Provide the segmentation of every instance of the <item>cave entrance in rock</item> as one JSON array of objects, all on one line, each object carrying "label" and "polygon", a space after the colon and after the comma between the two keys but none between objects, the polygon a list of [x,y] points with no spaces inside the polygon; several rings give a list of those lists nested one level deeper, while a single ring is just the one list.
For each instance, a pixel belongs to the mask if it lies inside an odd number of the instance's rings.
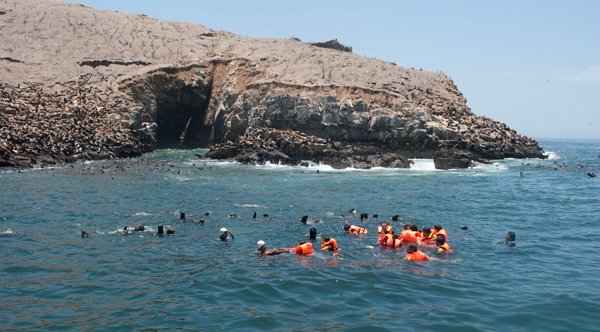
[{"label": "cave entrance in rock", "polygon": [[208,88],[182,86],[164,91],[159,98],[156,99],[156,107],[157,111],[156,118],[157,129],[156,134],[156,148],[161,149],[171,148],[184,149],[202,148],[207,147],[210,143],[210,127],[203,124],[205,120],[210,99],[210,92]]}]

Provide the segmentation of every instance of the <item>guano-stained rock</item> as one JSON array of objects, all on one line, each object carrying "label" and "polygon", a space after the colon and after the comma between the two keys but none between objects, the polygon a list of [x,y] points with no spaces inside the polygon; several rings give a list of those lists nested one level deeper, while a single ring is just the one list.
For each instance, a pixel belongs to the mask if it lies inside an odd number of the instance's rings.
[{"label": "guano-stained rock", "polygon": [[0,3],[2,38],[0,45],[0,139],[0,167],[26,167],[86,159],[99,159],[136,156],[163,147],[211,147],[210,156],[250,163],[278,162],[298,165],[304,160],[327,163],[337,168],[354,167],[409,167],[408,157],[435,158],[439,168],[468,167],[471,162],[502,158],[545,157],[536,141],[516,133],[504,124],[473,114],[467,106],[465,98],[450,78],[443,74],[404,68],[388,62],[370,59],[335,49],[311,46],[294,39],[252,39],[191,24],[159,21],[146,16],[96,10],[79,5],[45,0],[5,0]]}]

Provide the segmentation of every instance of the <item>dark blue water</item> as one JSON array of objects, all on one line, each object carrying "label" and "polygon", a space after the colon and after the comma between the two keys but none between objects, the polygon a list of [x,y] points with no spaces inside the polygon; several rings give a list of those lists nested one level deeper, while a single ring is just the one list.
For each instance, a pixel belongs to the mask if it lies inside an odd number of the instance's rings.
[{"label": "dark blue water", "polygon": [[[598,330],[599,281],[600,178],[590,178],[585,173],[600,171],[600,142],[541,142],[546,151],[552,151],[550,160],[509,160],[461,171],[434,171],[428,161],[418,161],[412,170],[333,171],[326,168],[252,167],[196,160],[193,151],[160,151],[139,159],[85,163],[43,170],[0,173],[0,330],[201,330],[205,331],[242,330],[296,330],[385,331],[389,330],[504,331]],[[405,222],[417,223],[420,227],[441,224],[446,228],[454,251],[440,262],[410,263],[403,261],[404,251],[382,250],[376,244],[376,224],[396,213],[402,220],[391,224],[397,229]],[[305,237],[313,225],[322,235],[334,236],[342,249],[338,257],[321,251],[307,258],[289,254],[270,257],[256,257],[256,241],[265,240],[269,247],[289,247]],[[346,236],[341,229],[344,219],[371,230],[367,237]],[[380,217],[362,222],[348,213],[350,207]],[[222,226],[233,231],[236,239],[223,244],[217,237]],[[142,224],[150,227],[148,231],[126,235],[117,230]],[[516,247],[509,247],[502,240],[508,230],[517,233]],[[155,236],[159,224],[176,230],[175,236]],[[297,219],[306,214],[322,221],[315,225],[300,224]],[[178,221],[180,211],[191,219],[206,218],[205,224]],[[81,229],[90,232],[90,238],[80,238]],[[228,213],[237,213],[238,218],[227,218]],[[256,210],[258,219],[250,218]]]}]

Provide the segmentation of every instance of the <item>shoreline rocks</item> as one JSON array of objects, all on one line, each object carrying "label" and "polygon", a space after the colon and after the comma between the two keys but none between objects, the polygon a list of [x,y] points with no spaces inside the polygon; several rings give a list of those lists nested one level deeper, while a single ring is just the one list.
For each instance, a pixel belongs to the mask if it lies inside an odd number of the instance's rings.
[{"label": "shoreline rocks", "polygon": [[411,165],[409,160],[396,152],[375,148],[371,146],[344,145],[340,142],[328,140],[291,130],[281,130],[269,128],[253,128],[234,142],[230,141],[213,145],[205,157],[220,160],[234,160],[244,164],[263,165],[267,163],[295,166],[307,166],[306,161],[317,163],[323,163],[337,169],[352,168],[366,169],[374,167],[407,168]]}]

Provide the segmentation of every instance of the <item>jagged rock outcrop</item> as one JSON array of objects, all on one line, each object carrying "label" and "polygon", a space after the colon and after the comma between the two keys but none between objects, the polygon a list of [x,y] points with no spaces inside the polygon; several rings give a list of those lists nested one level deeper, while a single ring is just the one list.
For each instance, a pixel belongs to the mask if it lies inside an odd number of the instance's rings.
[{"label": "jagged rock outcrop", "polygon": [[234,142],[230,141],[213,145],[205,157],[216,159],[233,159],[241,163],[250,164],[263,164],[267,162],[293,166],[300,165],[307,166],[306,160],[329,165],[335,168],[368,168],[379,166],[394,168],[409,168],[410,161],[399,153],[392,150],[377,148],[371,145],[344,145],[338,141],[329,140],[291,130],[281,130],[269,128],[252,128]]},{"label": "jagged rock outcrop", "polygon": [[[404,68],[391,63],[369,59],[346,52],[309,45],[296,40],[253,39],[215,31],[199,25],[159,21],[146,16],[93,10],[84,6],[41,0],[5,0],[0,3],[0,28],[3,32],[0,42],[0,166],[28,166],[64,161],[132,156],[163,147],[208,147],[217,143],[210,151],[215,158],[225,156],[247,162],[281,161],[293,164],[304,158],[331,164],[335,167],[407,167],[409,157],[434,157],[440,168],[468,166],[464,159],[480,161],[510,157],[543,157],[542,150],[534,140],[520,135],[503,124],[471,113],[464,98],[450,78],[442,74]],[[263,139],[279,142],[275,150],[264,149]]]}]

